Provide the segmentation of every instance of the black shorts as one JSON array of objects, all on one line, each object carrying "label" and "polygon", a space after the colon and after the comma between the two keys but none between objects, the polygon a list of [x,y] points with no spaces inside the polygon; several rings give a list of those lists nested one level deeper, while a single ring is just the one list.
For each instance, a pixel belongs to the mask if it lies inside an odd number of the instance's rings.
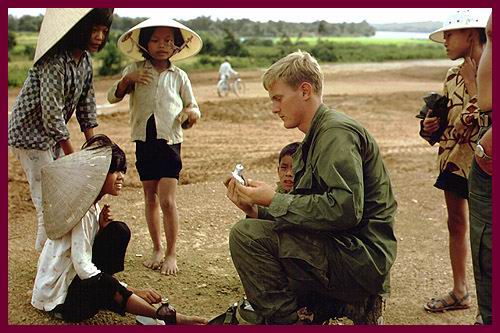
[{"label": "black shorts", "polygon": [[156,180],[163,178],[172,178],[179,179],[179,174],[182,168],[181,153],[181,144],[168,145],[166,140],[155,139],[144,142],[136,140],[136,165],[141,181]]},{"label": "black shorts", "polygon": [[434,185],[435,187],[444,191],[452,192],[464,199],[468,199],[469,196],[468,183],[467,179],[450,172],[451,171],[443,170],[439,175]]}]

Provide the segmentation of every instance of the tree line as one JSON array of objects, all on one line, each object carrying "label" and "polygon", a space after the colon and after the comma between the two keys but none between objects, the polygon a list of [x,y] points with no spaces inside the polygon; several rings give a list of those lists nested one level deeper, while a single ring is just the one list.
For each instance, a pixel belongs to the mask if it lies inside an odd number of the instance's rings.
[{"label": "tree line", "polygon": [[[256,22],[246,19],[234,19],[214,20],[209,16],[203,16],[189,20],[178,20],[197,32],[214,35],[218,37],[223,37],[228,30],[240,37],[266,37],[271,38],[280,37],[285,34],[289,36],[295,36],[299,35],[306,36],[371,36],[375,34],[375,28],[365,21],[358,23],[332,23],[322,20],[310,23],[294,23],[282,21]],[[9,31],[18,32],[38,32],[44,15],[33,16],[25,15],[17,18],[9,14],[8,21],[8,27]],[[123,32],[146,19],[143,17],[132,18],[115,15],[113,20],[112,29]]]}]

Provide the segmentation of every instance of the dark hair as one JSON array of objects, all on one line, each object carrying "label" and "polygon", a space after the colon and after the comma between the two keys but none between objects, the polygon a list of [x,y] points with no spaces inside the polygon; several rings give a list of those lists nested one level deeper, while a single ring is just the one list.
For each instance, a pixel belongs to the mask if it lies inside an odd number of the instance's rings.
[{"label": "dark hair", "polygon": [[[152,60],[152,58],[146,50],[148,49],[148,44],[156,28],[161,26],[151,26],[153,27],[148,27],[140,29],[139,38],[139,42],[138,42],[141,47],[139,50],[145,59]],[[185,41],[180,29],[172,27],[174,34],[174,45],[179,47],[183,45]]]},{"label": "dark hair", "polygon": [[285,156],[291,156],[296,152],[300,145],[300,143],[298,142],[294,142],[285,146],[281,151],[279,155],[279,161],[277,162],[281,162],[282,158]]},{"label": "dark hair", "polygon": [[487,40],[485,29],[486,28],[477,28],[478,33],[479,37],[479,40],[481,44],[486,44]]},{"label": "dark hair", "polygon": [[97,134],[88,139],[82,146],[82,149],[96,149],[104,147],[111,147],[112,151],[112,158],[108,172],[109,173],[113,173],[117,171],[121,172],[126,173],[127,169],[126,156],[123,150],[107,136],[103,134]]},{"label": "dark hair", "polygon": [[113,8],[95,8],[82,19],[59,41],[55,47],[59,51],[64,51],[77,49],[86,50],[94,27],[102,25],[108,28],[105,38],[98,51],[102,50],[105,46],[108,40],[109,34],[109,29],[112,23],[113,17]]}]

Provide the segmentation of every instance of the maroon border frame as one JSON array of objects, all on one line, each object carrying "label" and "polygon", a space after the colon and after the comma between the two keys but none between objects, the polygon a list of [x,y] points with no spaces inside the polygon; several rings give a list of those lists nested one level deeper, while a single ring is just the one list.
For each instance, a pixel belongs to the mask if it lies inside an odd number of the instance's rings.
[{"label": "maroon border frame", "polygon": [[[105,332],[138,332],[166,330],[170,332],[239,332],[303,332],[325,332],[331,330],[357,332],[380,331],[389,332],[421,332],[424,328],[426,332],[452,332],[456,333],[467,332],[495,332],[499,327],[498,322],[488,326],[429,325],[424,327],[420,325],[366,326],[317,326],[312,327],[284,326],[254,326],[220,327],[208,326],[200,327],[188,326],[180,327],[110,326],[62,326],[8,325],[8,207],[7,184],[8,176],[7,125],[8,104],[6,95],[1,107],[2,113],[0,132],[0,151],[4,159],[0,169],[4,175],[1,179],[0,204],[1,219],[0,228],[1,249],[0,262],[0,328],[1,332],[41,332],[45,331],[58,332],[70,331],[75,332],[98,331]],[[7,33],[7,8],[37,8],[42,5],[49,7],[116,7],[125,8],[160,7],[225,8],[263,8],[267,7],[280,8],[330,7],[345,8],[455,8],[487,7],[492,8],[495,14],[498,1],[490,0],[477,0],[473,1],[455,0],[408,0],[404,1],[386,0],[373,1],[363,0],[346,0],[342,1],[312,0],[305,1],[289,0],[275,0],[271,2],[267,0],[218,0],[214,3],[198,0],[193,0],[189,2],[173,2],[146,0],[139,1],[124,0],[120,1],[112,0],[74,0],[70,2],[66,0],[54,0],[41,2],[33,0],[2,1],[2,15],[1,33],[4,37]],[[5,64],[0,67],[0,77],[4,78],[1,82],[1,89],[7,94],[7,79],[8,72],[6,43],[0,53],[0,63]],[[493,309],[494,317],[498,318],[497,304],[498,288],[493,286]],[[498,211],[496,204],[500,203],[499,199],[494,196],[493,201],[493,221],[497,221]],[[498,61],[493,58],[493,78],[498,77],[499,72]],[[499,96],[499,89],[494,79],[493,86],[493,96]],[[494,260],[493,267],[493,273],[495,277],[498,270],[498,260]],[[493,181],[493,193],[498,187],[498,182],[494,176]],[[499,233],[493,232],[493,244],[497,243]],[[499,150],[495,143],[494,156],[498,156]],[[494,15],[494,26],[500,20]],[[500,171],[495,162],[494,173]],[[494,44],[494,55],[499,49]],[[493,245],[494,252],[498,253],[497,246]]]}]

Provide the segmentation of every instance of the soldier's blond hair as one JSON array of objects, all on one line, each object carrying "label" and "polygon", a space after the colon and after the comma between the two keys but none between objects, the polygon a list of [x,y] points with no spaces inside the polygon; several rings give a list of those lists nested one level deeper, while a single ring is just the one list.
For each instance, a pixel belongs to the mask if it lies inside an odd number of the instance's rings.
[{"label": "soldier's blond hair", "polygon": [[323,74],[316,59],[307,52],[299,50],[296,52],[292,53],[277,61],[267,69],[263,76],[263,84],[265,89],[269,90],[272,85],[279,79],[294,89],[297,89],[303,82],[307,82],[312,85],[314,93],[318,95],[322,95]]}]

